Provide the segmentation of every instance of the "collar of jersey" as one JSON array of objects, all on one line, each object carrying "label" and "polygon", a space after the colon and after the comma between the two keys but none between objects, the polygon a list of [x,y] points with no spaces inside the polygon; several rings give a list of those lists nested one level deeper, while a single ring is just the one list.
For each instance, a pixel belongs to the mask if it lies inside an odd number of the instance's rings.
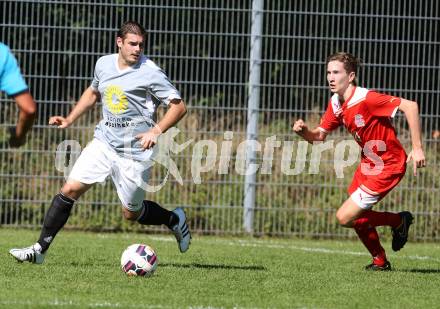
[{"label": "collar of jersey", "polygon": [[[357,87],[358,86],[354,86],[354,88],[351,94],[347,100],[343,102],[343,104],[341,106],[342,109],[346,109],[348,105],[348,104],[353,97],[356,91]],[[339,101],[339,98],[338,99]]]},{"label": "collar of jersey", "polygon": [[[134,68],[138,63],[134,64],[136,65],[130,66],[124,69],[120,69],[118,63],[118,58],[119,54],[113,54],[115,55],[114,60],[114,64],[118,73],[124,73],[129,71],[134,70]],[[143,57],[140,57],[138,61],[141,61],[139,60]]]}]

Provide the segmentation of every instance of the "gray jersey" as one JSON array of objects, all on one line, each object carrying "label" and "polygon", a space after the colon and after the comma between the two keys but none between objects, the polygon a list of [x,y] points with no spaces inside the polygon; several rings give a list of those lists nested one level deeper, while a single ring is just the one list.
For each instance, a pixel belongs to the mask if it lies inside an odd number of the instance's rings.
[{"label": "gray jersey", "polygon": [[102,112],[103,118],[96,127],[94,137],[108,144],[120,154],[141,161],[148,160],[152,153],[152,149],[144,151],[135,136],[140,133],[146,132],[153,126],[156,119],[156,111],[160,103],[167,105],[174,99],[181,99],[180,95],[162,70],[152,61],[143,55],[135,66],[120,71],[117,63],[118,53],[99,58],[95,67],[94,77],[91,87],[100,92],[102,104]]}]

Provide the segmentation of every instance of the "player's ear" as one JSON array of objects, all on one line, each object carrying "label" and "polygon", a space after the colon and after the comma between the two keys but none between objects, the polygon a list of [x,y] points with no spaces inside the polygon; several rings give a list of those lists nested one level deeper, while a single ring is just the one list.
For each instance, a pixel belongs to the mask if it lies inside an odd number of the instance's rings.
[{"label": "player's ear", "polygon": [[121,48],[123,44],[123,38],[119,37],[118,38],[117,36],[116,41],[118,48]]},{"label": "player's ear", "polygon": [[355,72],[350,72],[349,75],[349,81],[350,83],[354,83],[355,79],[356,79],[356,75]]}]

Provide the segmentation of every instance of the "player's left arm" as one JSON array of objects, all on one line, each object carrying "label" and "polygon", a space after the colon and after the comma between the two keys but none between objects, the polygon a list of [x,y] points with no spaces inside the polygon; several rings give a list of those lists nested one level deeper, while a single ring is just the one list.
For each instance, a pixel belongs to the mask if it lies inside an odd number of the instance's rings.
[{"label": "player's left arm", "polygon": [[398,107],[405,115],[410,129],[412,145],[412,150],[408,157],[408,161],[413,160],[413,165],[414,175],[416,175],[416,169],[426,166],[426,162],[424,152],[422,146],[420,119],[418,107],[417,103],[412,101],[407,100],[402,98],[399,106]]},{"label": "player's left arm", "polygon": [[140,141],[141,146],[144,150],[152,148],[157,142],[158,137],[180,121],[187,112],[186,106],[183,100],[179,99],[171,100],[168,106],[168,109],[164,116],[155,127],[144,133],[142,133],[136,136]]},{"label": "player's left arm", "polygon": [[0,58],[2,58],[2,69],[0,73],[0,90],[5,91],[9,96],[13,97],[19,109],[19,117],[15,128],[10,128],[10,136],[9,143],[11,147],[18,147],[24,144],[26,140],[26,134],[31,128],[36,116],[36,104],[21,73],[18,63],[15,57],[6,46],[2,45],[0,48]]},{"label": "player's left arm", "polygon": [[24,144],[26,140],[26,134],[31,128],[33,124],[36,117],[36,104],[31,94],[27,91],[26,91],[15,96],[14,99],[19,109],[19,116],[16,127],[11,129],[11,136],[9,142],[11,147],[18,147]]}]

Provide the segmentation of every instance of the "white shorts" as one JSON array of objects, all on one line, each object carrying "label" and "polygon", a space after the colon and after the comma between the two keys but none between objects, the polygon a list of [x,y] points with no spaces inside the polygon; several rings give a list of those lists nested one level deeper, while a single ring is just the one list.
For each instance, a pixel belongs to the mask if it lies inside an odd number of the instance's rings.
[{"label": "white shorts", "polygon": [[351,196],[352,200],[361,208],[367,210],[371,209],[380,199],[380,195],[373,195],[363,190],[359,187],[351,194]]},{"label": "white shorts", "polygon": [[85,184],[102,183],[110,176],[117,190],[118,196],[123,206],[131,211],[138,211],[142,206],[142,202],[145,196],[144,185],[148,182],[151,166],[150,162],[142,162],[123,157],[117,154],[115,150],[103,142],[95,138],[85,147],[75,163],[69,175],[68,180],[74,180]]}]

